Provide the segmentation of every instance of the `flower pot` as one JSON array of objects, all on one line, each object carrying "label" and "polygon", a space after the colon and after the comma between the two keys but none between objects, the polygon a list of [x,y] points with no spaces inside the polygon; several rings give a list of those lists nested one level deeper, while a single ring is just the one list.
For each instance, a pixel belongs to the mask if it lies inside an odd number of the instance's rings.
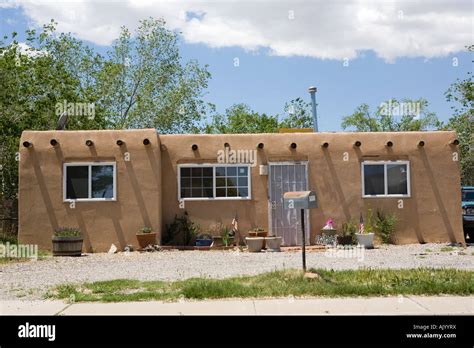
[{"label": "flower pot", "polygon": [[358,244],[359,244],[365,248],[368,249],[370,249],[374,247],[373,245],[374,233],[365,233],[363,234],[357,233],[355,234]]},{"label": "flower pot", "polygon": [[265,242],[267,250],[271,251],[278,252],[280,251],[280,247],[282,242],[282,237],[270,236],[272,237],[265,237]]},{"label": "flower pot", "polygon": [[245,237],[248,248],[248,251],[251,252],[260,252],[263,247],[264,239],[263,237]]},{"label": "flower pot", "polygon": [[53,252],[53,256],[81,256],[83,241],[83,237],[64,237],[52,236]]},{"label": "flower pot", "polygon": [[[267,237],[268,233],[268,231],[256,231],[252,230],[248,232],[248,236],[251,237]],[[266,247],[265,240],[263,242],[263,250]]]},{"label": "flower pot", "polygon": [[213,241],[212,239],[196,239],[196,246],[211,246],[211,245]]},{"label": "flower pot", "polygon": [[156,233],[137,233],[136,235],[138,243],[141,248],[144,248],[148,246],[149,245],[155,245],[157,244],[156,239]]},{"label": "flower pot", "polygon": [[350,236],[337,236],[337,244],[342,245],[351,245],[352,243],[352,236],[348,235]]}]

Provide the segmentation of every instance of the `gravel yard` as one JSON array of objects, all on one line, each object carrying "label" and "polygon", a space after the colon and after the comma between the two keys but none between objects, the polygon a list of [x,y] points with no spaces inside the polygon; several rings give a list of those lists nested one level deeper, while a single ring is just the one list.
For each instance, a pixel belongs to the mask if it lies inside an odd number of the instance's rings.
[{"label": "gravel yard", "polygon": [[[301,267],[301,252],[261,253],[252,253],[236,251],[166,251],[146,253],[90,254],[77,258],[57,258],[49,257],[45,260],[21,262],[0,265],[0,300],[21,298],[30,299],[40,298],[52,286],[60,284],[129,278],[143,280],[175,280],[193,277],[207,277],[220,278],[239,275],[251,275],[271,271],[276,269],[297,268]],[[322,251],[307,253],[307,268],[344,269],[371,268],[417,268],[421,267],[452,268],[474,270],[474,247],[449,247],[445,244],[415,244],[399,246],[390,245],[371,250],[360,250],[352,255],[347,252],[337,255]]]}]

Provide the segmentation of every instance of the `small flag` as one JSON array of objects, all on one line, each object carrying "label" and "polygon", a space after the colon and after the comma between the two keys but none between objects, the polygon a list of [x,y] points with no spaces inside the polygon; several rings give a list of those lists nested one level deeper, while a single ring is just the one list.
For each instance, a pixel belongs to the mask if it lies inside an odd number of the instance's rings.
[{"label": "small flag", "polygon": [[364,233],[364,222],[362,214],[360,214],[360,218],[359,233],[362,233],[360,234]]},{"label": "small flag", "polygon": [[238,216],[236,213],[232,221],[232,230],[233,234],[236,234],[238,231]]}]

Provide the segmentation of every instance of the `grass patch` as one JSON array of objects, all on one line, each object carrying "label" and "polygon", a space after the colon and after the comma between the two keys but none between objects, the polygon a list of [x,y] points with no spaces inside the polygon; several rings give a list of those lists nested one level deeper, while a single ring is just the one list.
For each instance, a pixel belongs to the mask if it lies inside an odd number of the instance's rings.
[{"label": "grass patch", "polygon": [[321,277],[313,279],[304,278],[303,273],[295,270],[270,272],[255,276],[246,276],[221,279],[193,278],[181,281],[170,282],[156,281],[143,281],[122,279],[73,285],[67,284],[58,286],[48,293],[47,297],[61,299],[72,299],[77,302],[92,301],[111,302],[156,300],[175,301],[182,298],[189,299],[253,298],[265,297],[310,296],[336,297],[341,296],[380,296],[404,294],[419,295],[436,295],[443,294],[468,296],[474,294],[474,272],[470,271],[450,269],[434,269],[423,268],[406,270],[378,270],[370,269],[335,271],[331,270],[311,270],[318,273]]},{"label": "grass patch", "polygon": [[431,252],[432,252],[432,250],[428,248],[426,249],[425,250],[426,253]]},{"label": "grass patch", "polygon": [[447,246],[443,247],[439,250],[442,252],[450,252],[455,250],[455,248],[450,246]]}]

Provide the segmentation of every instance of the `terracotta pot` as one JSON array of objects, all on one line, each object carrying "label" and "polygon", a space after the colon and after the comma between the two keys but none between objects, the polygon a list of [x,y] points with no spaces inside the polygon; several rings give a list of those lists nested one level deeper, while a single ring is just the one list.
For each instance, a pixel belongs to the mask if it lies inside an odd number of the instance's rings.
[{"label": "terracotta pot", "polygon": [[375,246],[373,246],[374,233],[367,233],[363,234],[357,233],[355,235],[357,239],[358,244],[359,244],[365,248],[367,249],[371,249]]},{"label": "terracotta pot", "polygon": [[272,237],[265,237],[265,241],[267,250],[277,252],[281,251],[280,247],[282,242],[282,237],[270,236]]},{"label": "terracotta pot", "polygon": [[157,244],[156,239],[156,233],[137,233],[136,235],[138,243],[141,248],[144,248],[151,244],[151,245],[155,245]]},{"label": "terracotta pot", "polygon": [[263,247],[264,239],[263,237],[245,237],[248,248],[248,251],[251,252],[259,252],[261,251]]},{"label": "terracotta pot", "polygon": [[52,236],[53,250],[53,256],[81,256],[83,241],[83,237],[64,237]]},{"label": "terracotta pot", "polygon": [[[254,230],[250,231],[249,230],[248,235],[250,237],[267,237],[268,233],[268,231],[252,231]],[[266,248],[265,239],[263,242],[263,247],[261,248],[265,249]]]}]

